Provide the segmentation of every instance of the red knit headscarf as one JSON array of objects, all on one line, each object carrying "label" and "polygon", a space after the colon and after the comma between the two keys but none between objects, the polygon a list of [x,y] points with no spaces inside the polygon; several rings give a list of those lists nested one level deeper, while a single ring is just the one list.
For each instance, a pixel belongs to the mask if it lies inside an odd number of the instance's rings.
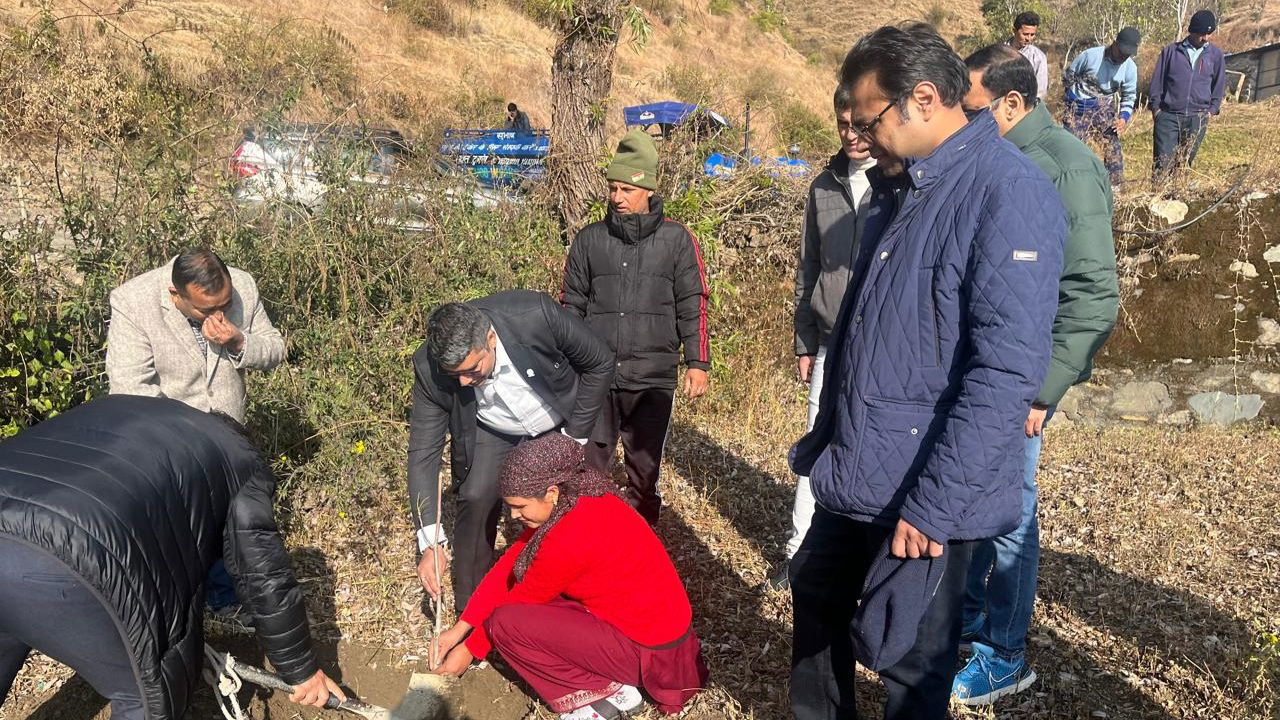
[{"label": "red knit headscarf", "polygon": [[521,580],[531,564],[544,537],[557,522],[574,507],[579,497],[598,497],[607,494],[619,495],[617,487],[609,477],[584,464],[584,448],[576,441],[562,434],[552,433],[520,444],[510,452],[499,473],[499,493],[503,497],[543,498],[551,485],[559,487],[559,497],[548,520],[538,527],[516,560],[514,571],[517,580]]}]

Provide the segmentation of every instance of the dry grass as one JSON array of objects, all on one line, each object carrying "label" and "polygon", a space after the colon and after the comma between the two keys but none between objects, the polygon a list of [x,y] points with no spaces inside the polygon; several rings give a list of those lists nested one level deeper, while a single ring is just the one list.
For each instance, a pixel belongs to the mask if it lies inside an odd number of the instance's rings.
[{"label": "dry grass", "polygon": [[[438,32],[415,22],[415,15],[379,0],[340,3],[329,0],[179,0],[163,3],[118,3],[105,0],[55,0],[49,4],[62,29],[75,28],[91,39],[99,34],[129,42],[146,40],[147,45],[192,77],[204,72],[217,61],[209,38],[248,19],[256,31],[269,33],[286,24],[305,27],[330,37],[349,52],[358,71],[360,93],[349,112],[358,106],[360,120],[416,130],[461,123],[500,124],[504,103],[512,100],[528,111],[535,127],[550,121],[550,63],[554,34],[512,3],[475,4],[457,0],[435,3],[448,15],[450,31]],[[643,49],[627,42],[620,52],[610,115],[610,133],[621,134],[621,106],[670,98],[661,81],[668,68],[701,68],[725,88],[740,86],[755,67],[771,67],[779,79],[778,93],[826,117],[833,82],[830,67],[814,67],[779,34],[762,32],[751,22],[749,10],[736,6],[727,15],[714,15],[700,0],[673,0],[649,15],[656,32]],[[39,7],[7,0],[0,2],[0,25],[29,26],[39,14]],[[731,91],[710,99],[722,114],[740,121],[744,98]],[[769,109],[756,106],[753,126],[763,139],[771,129]],[[479,112],[463,118],[455,110],[477,95],[484,100]],[[306,115],[310,110],[302,105],[295,114]]]}]

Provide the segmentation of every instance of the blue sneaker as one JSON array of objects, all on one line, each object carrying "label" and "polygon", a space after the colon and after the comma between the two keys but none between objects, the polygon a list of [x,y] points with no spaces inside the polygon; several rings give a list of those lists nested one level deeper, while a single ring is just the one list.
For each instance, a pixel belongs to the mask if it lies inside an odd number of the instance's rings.
[{"label": "blue sneaker", "polygon": [[1020,692],[1031,686],[1037,678],[1036,674],[1023,659],[1012,661],[995,656],[993,650],[984,644],[974,642],[973,647],[974,653],[968,662],[954,678],[952,692],[953,699],[963,705],[990,705],[1002,697]]}]

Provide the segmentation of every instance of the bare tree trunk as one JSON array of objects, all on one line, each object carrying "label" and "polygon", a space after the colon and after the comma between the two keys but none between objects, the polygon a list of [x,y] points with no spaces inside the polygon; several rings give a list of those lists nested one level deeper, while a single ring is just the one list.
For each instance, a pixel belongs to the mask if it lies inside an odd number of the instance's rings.
[{"label": "bare tree trunk", "polygon": [[604,198],[604,183],[596,163],[604,141],[605,101],[611,90],[613,67],[626,0],[576,0],[569,14],[559,20],[560,37],[553,54],[551,146],[548,161],[548,187],[557,211],[566,243],[584,226],[589,204],[594,200]]}]

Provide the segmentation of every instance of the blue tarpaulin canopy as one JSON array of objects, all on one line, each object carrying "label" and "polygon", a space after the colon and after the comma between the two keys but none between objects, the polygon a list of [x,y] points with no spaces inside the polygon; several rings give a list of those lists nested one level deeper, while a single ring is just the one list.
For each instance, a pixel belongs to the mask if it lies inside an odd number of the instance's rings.
[{"label": "blue tarpaulin canopy", "polygon": [[675,101],[665,101],[623,108],[626,127],[653,125],[678,125],[696,116],[707,116],[715,123],[723,127],[730,126],[724,117],[710,110],[702,109],[697,105]]}]

